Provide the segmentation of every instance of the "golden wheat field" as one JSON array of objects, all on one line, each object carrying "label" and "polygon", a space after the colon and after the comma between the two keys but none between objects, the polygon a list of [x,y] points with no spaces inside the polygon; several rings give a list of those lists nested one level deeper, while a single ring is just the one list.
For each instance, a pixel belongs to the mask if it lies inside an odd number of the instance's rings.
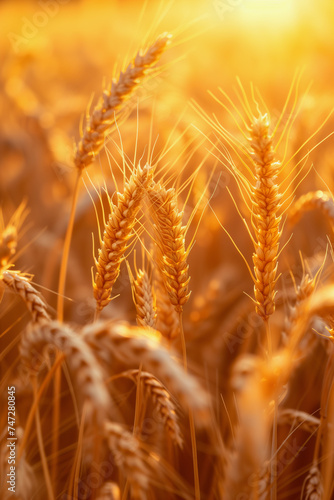
[{"label": "golden wheat field", "polygon": [[0,110],[0,351],[1,382],[0,500],[286,500],[329,500],[334,498],[334,232],[334,3],[330,0],[118,0],[51,0],[25,1],[3,0],[0,4],[1,33]]}]

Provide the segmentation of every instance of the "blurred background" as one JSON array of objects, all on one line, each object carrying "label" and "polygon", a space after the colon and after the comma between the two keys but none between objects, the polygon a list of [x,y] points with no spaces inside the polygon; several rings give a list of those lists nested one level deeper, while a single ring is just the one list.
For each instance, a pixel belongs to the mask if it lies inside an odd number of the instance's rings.
[{"label": "blurred background", "polygon": [[[111,172],[122,185],[122,159],[126,157],[129,165],[140,158],[154,157],[170,182],[181,187],[201,165],[199,173],[180,193],[180,207],[186,198],[185,223],[194,215],[187,239],[187,245],[197,229],[196,241],[189,257],[192,295],[184,311],[188,354],[191,365],[200,375],[216,397],[226,391],[231,362],[239,353],[256,351],[260,326],[251,299],[253,285],[246,267],[232,243],[221,227],[223,223],[251,266],[253,246],[226,188],[231,191],[243,215],[248,216],[233,177],[221,163],[221,153],[209,151],[218,139],[204,116],[214,117],[238,140],[245,141],[237,125],[245,126],[238,112],[245,118],[239,78],[250,102],[253,84],[262,112],[269,111],[273,129],[282,113],[281,132],[293,113],[293,126],[286,132],[277,156],[291,158],[289,174],[298,164],[304,168],[288,189],[297,196],[312,190],[333,190],[334,168],[333,139],[334,119],[328,116],[334,105],[334,2],[330,0],[210,0],[141,1],[46,0],[30,1],[1,0],[0,5],[0,193],[1,221],[3,228],[23,201],[28,211],[20,226],[18,251],[13,262],[15,268],[34,275],[33,282],[43,294],[54,313],[61,255],[76,174],[72,161],[74,144],[80,136],[80,128],[86,113],[115,75],[130,62],[140,47],[144,47],[165,30],[173,34],[172,41],[152,77],[145,80],[129,103],[127,119],[110,135],[95,164],[86,170],[80,191],[67,277],[65,319],[82,325],[92,320],[95,307],[92,291],[93,254],[97,254],[98,228],[92,200],[97,204],[100,221],[101,212],[96,189],[100,190],[103,202],[107,206],[103,182],[112,196],[115,189]],[[320,254],[313,268],[318,269],[328,242],[330,223],[317,211],[304,215],[293,231],[294,235],[279,259],[281,277],[278,283],[277,312],[272,326],[281,336],[284,308],[294,292],[290,271],[300,280],[303,271],[299,250],[305,258]],[[0,322],[3,334],[4,372],[18,359],[17,342],[29,316],[20,300],[8,292],[1,303]],[[317,346],[317,370],[313,358],[309,357],[292,382],[295,398],[289,405],[313,413],[319,409],[319,382],[326,357],[324,348]],[[120,277],[112,292],[118,296],[103,312],[102,316],[136,321],[127,268],[123,265]],[[283,480],[279,498],[296,498],[312,457],[313,447],[308,447],[304,455],[288,467],[286,489]],[[284,106],[296,74],[300,81],[298,89],[295,82],[286,110]],[[299,395],[306,375],[309,379],[307,394]],[[292,230],[284,228],[281,245],[290,238]],[[204,446],[201,457],[206,471],[209,467]],[[195,112],[194,101],[203,109],[202,113]],[[220,105],[208,91],[217,96],[226,106]],[[137,261],[141,263],[141,249],[138,243]],[[206,205],[210,197],[214,213]],[[217,402],[217,414],[221,417],[222,409]],[[222,434],[230,432],[224,422]],[[151,242],[145,235],[147,248]]]},{"label": "blurred background", "polygon": [[[173,34],[173,42],[163,57],[158,74],[145,82],[131,101],[129,118],[108,139],[108,145],[94,166],[87,170],[86,186],[81,189],[71,260],[68,282],[68,295],[78,302],[76,314],[68,301],[69,316],[85,322],[90,312],[82,313],[80,303],[84,300],[86,312],[91,300],[92,232],[96,235],[97,227],[93,207],[87,190],[97,199],[93,185],[100,186],[104,177],[112,194],[110,167],[119,176],[120,144],[131,162],[134,158],[136,139],[138,134],[137,158],[148,153],[149,143],[155,143],[156,156],[167,148],[162,164],[183,172],[183,181],[203,162],[200,174],[195,182],[189,199],[188,216],[198,200],[215,164],[215,158],[207,154],[208,146],[202,145],[203,133],[211,136],[210,128],[189,103],[194,99],[209,116],[216,115],[221,124],[238,137],[239,133],[229,113],[214,100],[208,90],[217,95],[220,86],[240,108],[236,93],[238,76],[249,98],[251,82],[260,91],[274,123],[280,115],[296,72],[302,77],[297,97],[298,104],[311,81],[312,86],[303,100],[289,137],[288,149],[295,152],[322,124],[334,104],[332,85],[334,78],[334,4],[329,0],[273,0],[111,1],[68,0],[4,1],[0,3],[1,26],[0,119],[0,198],[5,223],[24,198],[29,208],[29,214],[22,230],[21,254],[15,264],[22,270],[34,274],[38,283],[45,287],[47,300],[54,306],[56,297],[49,290],[56,290],[60,252],[68,218],[69,202],[75,177],[72,161],[73,145],[79,136],[80,125],[86,111],[117,72],[127,64],[137,52],[161,32],[168,31]],[[209,210],[198,231],[206,239],[198,238],[198,253],[192,252],[194,262],[192,274],[196,278],[199,254],[206,260],[208,268],[215,276],[217,261],[240,263],[233,247]],[[309,188],[332,189],[334,161],[331,137],[312,152],[306,165],[315,165],[296,193],[307,192]],[[208,197],[219,186],[212,202],[220,221],[231,231],[238,217],[225,188],[235,189],[234,179],[220,166],[208,189]],[[304,149],[299,158],[333,130],[333,119],[329,120]],[[248,237],[242,228],[232,234],[246,255],[250,257]],[[213,254],[210,241],[217,230],[215,245],[220,251]],[[300,233],[307,250],[311,242]],[[194,287],[201,286],[200,280],[193,279]],[[245,280],[251,285],[245,267]],[[291,100],[285,115],[291,112]]]}]

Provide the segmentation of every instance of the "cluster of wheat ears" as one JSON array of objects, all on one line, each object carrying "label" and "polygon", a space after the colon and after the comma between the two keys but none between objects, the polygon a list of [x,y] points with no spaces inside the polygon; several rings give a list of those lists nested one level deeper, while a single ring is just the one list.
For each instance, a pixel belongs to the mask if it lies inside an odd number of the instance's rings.
[{"label": "cluster of wheat ears", "polygon": [[[164,33],[138,54],[104,92],[87,117],[73,155],[77,176],[60,265],[57,311],[48,306],[32,276],[16,268],[16,255],[20,253],[20,234],[30,215],[24,202],[9,219],[0,221],[1,292],[8,303],[22,300],[21,313],[27,308],[31,317],[23,330],[11,341],[11,328],[1,329],[1,338],[8,342],[0,354],[3,368],[2,394],[8,386],[16,386],[16,490],[14,495],[3,483],[8,472],[7,417],[2,410],[1,498],[36,499],[179,499],[232,500],[277,498],[330,499],[333,493],[334,449],[334,395],[332,383],[334,372],[334,288],[330,281],[331,245],[306,260],[301,251],[299,262],[291,263],[289,250],[291,230],[306,211],[319,211],[328,222],[329,235],[334,218],[334,203],[330,192],[317,190],[296,198],[295,189],[307,174],[307,141],[287,159],[289,135],[298,114],[299,73],[295,77],[281,117],[272,124],[264,102],[252,91],[249,99],[240,83],[238,107],[222,89],[216,100],[236,122],[237,134],[193,102],[198,117],[213,133],[201,136],[209,149],[208,163],[216,162],[203,183],[202,170],[205,158],[182,185],[174,172],[151,157],[131,163],[124,152],[123,186],[99,191],[108,201],[99,220],[99,239],[96,243],[92,290],[96,305],[94,318],[82,326],[66,320],[67,278],[71,245],[76,233],[75,215],[81,182],[105,145],[105,139],[129,113],[125,105],[144,79],[152,77],[157,63],[173,39]],[[249,270],[249,283],[253,283],[254,292],[239,286],[236,294],[229,294],[228,270],[214,274],[201,294],[189,300],[193,281],[190,254],[195,253],[193,269],[197,278],[202,269],[201,252],[196,253],[202,220],[216,215],[211,202],[219,183],[219,172],[228,172],[237,190],[219,192],[222,199],[232,197],[240,217],[239,225],[253,244],[252,258],[235,243],[239,230],[221,231],[227,242],[232,241],[242,266]],[[106,312],[119,299],[113,288],[123,268],[128,272],[137,323],[112,319]],[[308,411],[299,404],[312,382],[312,365],[319,367],[316,382],[317,390]],[[190,216],[186,205],[200,178],[203,185]],[[297,269],[286,288],[280,285],[281,269]],[[141,253],[141,268],[136,262]]]}]

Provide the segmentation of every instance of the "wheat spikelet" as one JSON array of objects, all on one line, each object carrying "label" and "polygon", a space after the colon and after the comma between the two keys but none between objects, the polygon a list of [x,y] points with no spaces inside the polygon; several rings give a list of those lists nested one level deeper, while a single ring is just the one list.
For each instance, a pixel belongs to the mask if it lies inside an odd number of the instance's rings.
[{"label": "wheat spikelet", "polygon": [[127,431],[124,427],[117,423],[107,422],[104,426],[105,435],[109,446],[114,454],[116,464],[124,473],[131,487],[131,498],[135,500],[145,500],[148,498],[149,480],[149,469],[145,460],[145,456],[136,437]]},{"label": "wheat spikelet", "polygon": [[170,341],[179,336],[180,331],[178,315],[174,307],[171,303],[163,278],[162,274],[158,268],[155,273],[154,284],[154,288],[156,299],[157,317],[156,328],[162,335],[162,336]]},{"label": "wheat spikelet", "polygon": [[323,500],[323,487],[321,474],[317,464],[313,464],[309,471],[309,473],[306,478],[304,483],[302,492],[301,496],[301,500]]},{"label": "wheat spikelet", "polygon": [[96,494],[96,500],[120,500],[120,491],[118,486],[116,483],[110,482],[109,481],[105,483],[99,489]]},{"label": "wheat spikelet", "polygon": [[32,316],[32,322],[36,324],[42,324],[50,321],[50,317],[47,312],[47,306],[44,300],[36,289],[30,284],[29,279],[18,272],[7,270],[9,271],[2,271],[0,278],[5,284],[10,289],[20,296],[25,303]]},{"label": "wheat spikelet", "polygon": [[333,198],[329,192],[325,192],[318,190],[319,191],[309,192],[297,199],[291,207],[288,213],[288,220],[290,225],[295,225],[299,220],[304,213],[316,209],[320,211],[327,217],[333,229],[334,227],[334,202]]},{"label": "wheat spikelet", "polygon": [[255,245],[255,251],[253,255],[254,270],[256,279],[254,289],[257,313],[265,320],[275,311],[275,290],[279,241],[281,233],[280,228],[281,217],[279,213],[281,196],[278,190],[277,179],[280,163],[274,161],[274,152],[272,138],[269,134],[269,121],[266,114],[254,120],[250,129],[250,144],[252,149],[251,154],[254,163],[256,183],[252,190],[252,208],[256,240]]},{"label": "wheat spikelet", "polygon": [[155,328],[156,320],[156,309],[154,303],[151,283],[147,272],[142,270],[137,270],[136,278],[133,282],[134,290],[134,298],[137,314],[137,318],[136,316],[138,326]]},{"label": "wheat spikelet", "polygon": [[17,230],[15,226],[10,225],[5,228],[0,236],[0,263],[3,268],[7,264],[11,257],[15,254],[17,246]]},{"label": "wheat spikelet", "polygon": [[123,376],[129,377],[137,384],[140,373],[140,380],[150,395],[161,417],[161,421],[165,425],[172,440],[181,448],[183,447],[183,441],[180,428],[177,421],[176,409],[174,404],[172,401],[168,392],[157,378],[150,373],[137,370],[130,370],[123,373]]},{"label": "wheat spikelet", "polygon": [[160,380],[162,380],[168,389],[180,402],[184,406],[193,410],[198,425],[205,425],[209,418],[209,403],[207,395],[194,377],[189,374],[185,373],[183,369],[167,350],[162,347],[153,337],[150,330],[131,326],[123,322],[111,323],[112,322],[90,324],[83,328],[82,333],[85,340],[95,352],[97,357],[108,367],[112,366],[114,358],[120,361],[124,367],[138,367],[141,362],[144,369],[153,374]]},{"label": "wheat spikelet", "polygon": [[302,411],[294,409],[281,409],[278,414],[278,425],[290,425],[294,427],[297,427],[313,435],[318,429],[320,424],[320,420],[312,415]]},{"label": "wheat spikelet", "polygon": [[285,332],[288,336],[290,331],[291,332],[298,321],[300,316],[303,312],[304,302],[305,304],[306,299],[310,297],[314,291],[316,283],[315,279],[304,273],[300,284],[296,288],[295,302],[294,306],[289,305],[289,315],[285,319]]},{"label": "wheat spikelet", "polygon": [[179,211],[177,207],[177,196],[174,188],[166,189],[160,184],[154,184],[148,191],[152,216],[154,221],[159,248],[158,257],[158,263],[162,273],[167,291],[171,302],[177,312],[181,312],[190,295],[188,292],[189,277],[187,259],[187,253],[185,249],[185,235],[186,227],[182,225],[182,221],[183,211]]},{"label": "wheat spikelet", "polygon": [[[287,349],[292,353],[295,351],[302,339],[305,331],[311,319],[317,316],[322,319],[327,319],[333,314],[334,302],[334,286],[330,284],[318,289],[309,297],[302,302],[301,311],[294,325],[290,335],[287,339]],[[333,339],[331,331],[326,330],[327,334],[322,336],[328,336],[329,341]]]},{"label": "wheat spikelet", "polygon": [[110,295],[114,284],[120,272],[120,266],[124,258],[124,254],[128,246],[128,240],[132,237],[132,232],[145,190],[152,181],[153,171],[151,166],[146,164],[142,169],[139,164],[132,174],[129,180],[124,187],[123,193],[118,193],[116,205],[110,201],[111,207],[111,212],[105,227],[102,242],[98,254],[98,259],[95,259],[96,268],[97,270],[93,286],[96,305],[98,311],[102,310],[111,300]]},{"label": "wheat spikelet", "polygon": [[5,226],[2,218],[2,214],[0,209],[0,265],[3,269],[7,266],[11,259],[15,254],[17,249],[18,239],[18,233],[27,215],[26,204],[24,200],[18,207],[10,219],[7,225]]},{"label": "wheat spikelet", "polygon": [[117,113],[125,100],[135,89],[138,85],[140,80],[157,61],[165,49],[170,37],[168,34],[161,34],[154,42],[143,54],[140,50],[133,61],[129,64],[124,72],[120,72],[118,79],[113,81],[110,89],[104,91],[102,98],[97,105],[91,115],[80,140],[76,147],[74,161],[75,164],[78,169],[83,169],[92,163],[96,155],[103,147],[105,135],[115,122],[115,113]]},{"label": "wheat spikelet", "polygon": [[64,354],[73,383],[78,389],[77,393],[79,397],[91,404],[87,407],[89,418],[93,414],[102,422],[106,417],[110,408],[110,399],[106,388],[104,384],[104,376],[103,372],[90,348],[79,335],[68,326],[54,321],[28,330],[21,340],[20,351],[23,364],[29,368],[38,371],[42,365],[43,359],[43,350],[47,347],[54,347],[60,350]]},{"label": "wheat spikelet", "polygon": [[265,462],[265,463],[260,470],[257,480],[258,480],[258,500],[266,500],[268,499],[268,495],[270,492],[271,470],[270,462],[269,460]]}]

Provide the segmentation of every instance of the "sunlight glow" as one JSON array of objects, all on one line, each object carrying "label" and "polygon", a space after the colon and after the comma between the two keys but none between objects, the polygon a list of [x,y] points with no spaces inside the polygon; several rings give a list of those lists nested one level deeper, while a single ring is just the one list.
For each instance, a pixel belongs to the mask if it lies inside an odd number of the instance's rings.
[{"label": "sunlight glow", "polygon": [[270,25],[270,28],[274,28],[286,24],[290,24],[296,22],[297,18],[299,0],[292,1],[286,0],[244,0],[240,6],[240,17],[248,21],[259,23],[265,23]]}]

